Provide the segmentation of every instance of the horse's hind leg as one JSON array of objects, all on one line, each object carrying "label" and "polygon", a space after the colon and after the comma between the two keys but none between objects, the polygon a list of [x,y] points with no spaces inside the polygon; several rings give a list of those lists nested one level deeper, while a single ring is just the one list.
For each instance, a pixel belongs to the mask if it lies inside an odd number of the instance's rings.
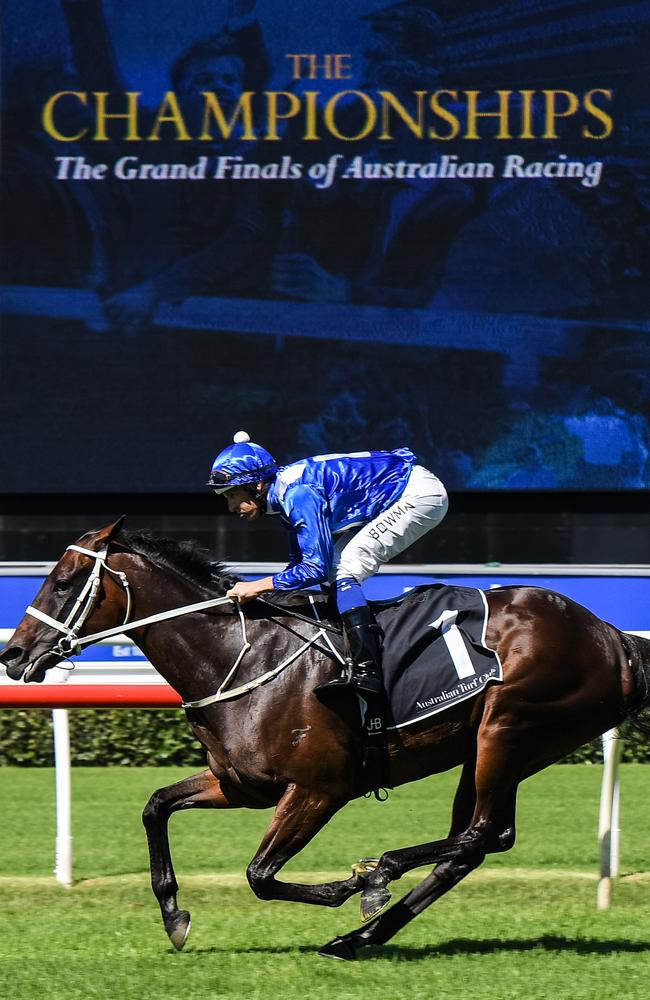
[{"label": "horse's hind leg", "polygon": [[[319,951],[322,956],[353,960],[358,948],[371,944],[383,944],[425,909],[450,890],[481,864],[487,853],[509,850],[515,842],[516,783],[511,784],[508,791],[502,790],[497,804],[487,790],[476,796],[474,808],[474,786],[470,768],[465,767],[454,805],[454,819],[450,836],[444,840],[388,853],[382,857],[380,865],[368,882],[364,895],[369,891],[371,905],[373,893],[379,909],[386,901],[387,870],[391,872],[390,878],[398,878],[408,870],[427,862],[438,862],[436,868],[398,903],[366,925],[330,942]],[[473,812],[471,820],[462,833],[456,832],[463,820]],[[372,885],[370,881],[380,873],[380,881]]]},{"label": "horse's hind leg", "polygon": [[401,900],[372,921],[341,937],[336,938],[318,950],[321,956],[350,960],[356,958],[356,952],[362,946],[384,944],[429,906],[455,886],[482,863],[486,853],[478,851],[462,860],[457,859],[439,864],[429,875]]},{"label": "horse's hind leg", "polygon": [[243,803],[232,802],[226,796],[217,778],[208,770],[160,789],[153,793],[143,812],[143,819],[148,841],[152,888],[160,906],[165,929],[174,947],[180,950],[184,945],[190,929],[190,913],[178,909],[176,896],[178,888],[171,857],[168,836],[168,821],[171,814],[181,809],[200,808],[229,808]]},{"label": "horse's hind leg", "polygon": [[[366,925],[328,943],[318,953],[324,956],[350,960],[355,959],[357,950],[363,946],[384,944],[422,912],[454,887],[481,864],[487,852],[477,846],[474,852],[437,865],[435,869],[400,901]],[[511,825],[509,821],[492,846],[492,850],[508,849],[499,845],[509,840]]]},{"label": "horse's hind leg", "polygon": [[411,868],[437,861],[439,863],[467,853],[469,832],[476,809],[475,759],[473,755],[464,765],[454,799],[451,826],[447,839],[385,853],[374,871],[367,876],[361,902],[361,911],[364,921],[369,920],[385,907],[391,895],[387,887],[389,882],[399,878]]}]

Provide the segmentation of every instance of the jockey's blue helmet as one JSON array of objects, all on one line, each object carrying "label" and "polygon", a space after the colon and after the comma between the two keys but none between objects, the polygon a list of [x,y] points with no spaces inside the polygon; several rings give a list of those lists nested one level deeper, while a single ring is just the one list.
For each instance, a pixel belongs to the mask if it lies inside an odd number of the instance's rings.
[{"label": "jockey's blue helmet", "polygon": [[223,493],[235,486],[251,485],[270,480],[277,470],[278,466],[271,454],[263,447],[251,441],[249,435],[244,431],[238,431],[233,438],[234,443],[218,454],[213,463],[208,484],[215,493]]}]

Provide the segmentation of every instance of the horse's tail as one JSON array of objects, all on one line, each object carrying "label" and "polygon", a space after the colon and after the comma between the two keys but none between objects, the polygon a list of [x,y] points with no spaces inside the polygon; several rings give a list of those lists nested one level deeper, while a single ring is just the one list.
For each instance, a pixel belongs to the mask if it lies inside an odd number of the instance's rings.
[{"label": "horse's tail", "polygon": [[628,704],[627,717],[632,724],[646,732],[650,732],[650,639],[625,633],[620,633],[623,646],[627,656],[628,662],[635,684],[635,689]]}]

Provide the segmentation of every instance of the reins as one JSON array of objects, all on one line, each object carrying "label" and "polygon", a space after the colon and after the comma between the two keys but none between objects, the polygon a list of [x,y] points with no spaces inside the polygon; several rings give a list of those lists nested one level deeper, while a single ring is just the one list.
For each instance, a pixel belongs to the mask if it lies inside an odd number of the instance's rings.
[{"label": "reins", "polygon": [[[93,559],[95,563],[90,574],[65,621],[61,622],[30,605],[25,612],[63,634],[56,646],[45,655],[55,654],[68,661],[72,655],[78,655],[83,647],[104,639],[163,621],[206,610],[228,603],[234,604],[239,617],[242,634],[242,646],[233,665],[221,683],[216,693],[198,700],[182,703],[183,709],[198,708],[234,698],[253,690],[275,677],[308,649],[323,638],[332,654],[341,662],[345,662],[329,638],[327,631],[337,633],[336,629],[322,622],[312,596],[308,595],[314,615],[314,619],[292,611],[288,613],[320,628],[312,637],[305,638],[281,621],[271,620],[303,640],[303,644],[276,667],[238,687],[226,689],[235,675],[245,655],[252,647],[247,637],[246,622],[240,603],[226,596],[186,605],[155,614],[133,621],[129,621],[132,606],[131,591],[125,574],[108,566],[106,562],[108,551],[107,547],[97,552],[71,544],[66,550],[76,551]],[[81,637],[77,635],[95,607],[103,568],[112,574],[124,587],[126,595],[126,608],[124,622],[120,625]],[[276,610],[288,610],[263,599],[259,599]],[[74,669],[73,663],[66,669]]]},{"label": "reins", "polygon": [[[159,613],[134,621],[129,621],[132,603],[129,585],[125,574],[110,567],[106,564],[107,548],[97,552],[75,545],[69,545],[66,550],[76,551],[95,559],[95,564],[70,613],[63,623],[30,605],[25,612],[65,635],[51,652],[60,653],[67,659],[71,655],[80,653],[83,647],[104,639],[161,621],[208,609],[232,601],[227,597],[215,598]],[[106,570],[119,579],[126,592],[127,604],[124,621],[120,625],[79,638],[78,633],[94,608],[97,599],[102,569]],[[87,597],[85,606],[81,609],[81,605]],[[68,645],[67,649],[62,645],[65,641]],[[80,616],[75,621],[77,610]]]},{"label": "reins", "polygon": [[[284,611],[293,617],[297,618],[309,624],[313,624],[313,620],[292,608],[277,604],[264,597],[259,596],[255,599],[277,611]],[[336,627],[325,623],[318,619],[322,629],[342,637],[342,630]],[[315,603],[311,595],[308,596],[316,615]],[[282,622],[278,621],[278,624],[282,625]]]}]

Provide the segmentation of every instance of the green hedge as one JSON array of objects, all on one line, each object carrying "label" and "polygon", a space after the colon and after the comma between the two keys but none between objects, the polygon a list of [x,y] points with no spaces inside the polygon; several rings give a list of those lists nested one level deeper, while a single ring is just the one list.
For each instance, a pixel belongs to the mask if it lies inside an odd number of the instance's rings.
[{"label": "green hedge", "polygon": [[[108,710],[90,709],[72,709],[69,713],[72,762],[77,766],[104,766],[115,765],[134,766],[163,764],[196,767],[205,766],[205,753],[189,730],[182,711],[171,710],[121,709]],[[51,766],[53,762],[52,712],[45,709],[5,710],[0,712],[0,765]]]},{"label": "green hedge", "polygon": [[[80,766],[103,766],[114,765],[133,766],[165,764],[200,768],[205,765],[205,753],[190,733],[183,712],[171,710],[121,709],[110,710],[76,709],[69,712],[73,764]],[[49,766],[53,765],[53,755],[51,711],[43,709],[17,710],[0,710],[0,765]],[[650,763],[650,733],[641,733],[627,725],[623,728],[624,744],[623,761]],[[601,762],[602,756],[598,739],[566,758],[567,762]]]}]

